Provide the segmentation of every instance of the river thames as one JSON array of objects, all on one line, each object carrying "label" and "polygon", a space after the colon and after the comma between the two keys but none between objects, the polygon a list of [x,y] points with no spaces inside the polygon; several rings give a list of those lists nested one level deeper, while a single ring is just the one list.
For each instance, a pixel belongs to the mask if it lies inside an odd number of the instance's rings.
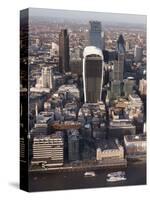
[{"label": "river thames", "polygon": [[119,170],[110,169],[112,170],[103,170],[105,169],[97,170],[95,172],[96,176],[94,177],[86,177],[84,176],[84,172],[67,172],[59,173],[39,172],[34,172],[30,174],[29,175],[29,185],[30,191],[36,191],[57,190],[74,189],[93,188],[106,187],[123,186],[138,185],[142,185],[146,184],[146,163],[141,162],[143,163],[129,163],[127,168],[124,171],[126,172],[126,176],[127,180],[126,181],[112,182],[107,182],[106,179],[108,173]]}]

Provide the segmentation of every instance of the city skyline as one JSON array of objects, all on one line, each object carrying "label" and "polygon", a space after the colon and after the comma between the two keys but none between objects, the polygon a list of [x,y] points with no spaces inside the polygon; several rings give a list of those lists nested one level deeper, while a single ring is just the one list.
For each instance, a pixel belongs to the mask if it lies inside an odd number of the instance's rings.
[{"label": "city skyline", "polygon": [[[146,113],[147,79],[146,81],[147,67],[146,28],[128,26],[128,29],[123,23],[117,26],[112,24],[105,27],[99,19],[91,18],[85,25],[81,22],[76,24],[72,21],[58,22],[57,20],[52,23],[48,22],[48,18],[44,21],[34,20],[30,15],[34,9],[23,10],[21,15],[26,16],[21,25],[21,39],[20,37],[21,55],[20,61],[21,67],[21,79],[20,92],[21,96],[20,137],[21,150],[20,155],[21,166],[27,167],[26,173],[30,172],[29,179],[29,187],[31,191],[44,190],[50,185],[50,190],[55,189],[64,189],[79,188],[77,182],[81,181],[81,188],[92,187],[122,185],[146,184],[146,122]],[[50,179],[42,184],[40,177],[49,177]],[[135,175],[130,173],[136,167],[139,173]],[[54,176],[58,183],[53,185],[52,177]],[[25,159],[28,159],[28,166],[25,166]],[[27,77],[25,69],[29,69]],[[71,180],[72,184],[68,184],[67,180]],[[95,180],[93,186],[91,179]],[[77,174],[77,179],[72,175]],[[43,15],[47,16],[47,10]],[[35,182],[36,176],[39,181]],[[138,162],[134,166],[134,161]],[[84,18],[81,13],[80,17]],[[80,13],[76,12],[76,16]],[[48,176],[46,172],[50,172]],[[62,174],[65,176],[58,176]]]}]

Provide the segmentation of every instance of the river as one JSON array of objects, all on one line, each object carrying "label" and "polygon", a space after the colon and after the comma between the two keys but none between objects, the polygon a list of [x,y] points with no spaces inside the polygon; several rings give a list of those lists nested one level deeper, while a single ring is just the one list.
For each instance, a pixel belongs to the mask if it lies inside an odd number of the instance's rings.
[{"label": "river", "polygon": [[107,182],[106,179],[107,174],[117,170],[105,170],[103,169],[95,171],[96,175],[95,177],[84,177],[84,172],[72,172],[58,173],[38,172],[34,172],[29,175],[29,185],[30,191],[38,191],[57,190],[72,189],[89,188],[108,187],[121,186],[138,185],[142,185],[146,184],[146,164],[144,163],[129,163],[127,168],[124,170],[126,173],[127,180],[126,181],[114,182]]}]

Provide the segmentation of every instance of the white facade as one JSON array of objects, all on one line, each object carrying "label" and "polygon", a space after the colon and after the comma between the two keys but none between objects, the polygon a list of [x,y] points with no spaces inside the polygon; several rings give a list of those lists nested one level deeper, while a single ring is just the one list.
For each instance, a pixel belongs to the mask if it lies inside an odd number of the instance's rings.
[{"label": "white facade", "polygon": [[45,92],[46,93],[50,93],[50,89],[49,88],[45,88],[39,87],[41,88],[33,87],[31,89],[30,87],[30,92],[31,92],[35,93],[33,92],[37,93],[41,93]]},{"label": "white facade", "polygon": [[124,157],[124,150],[122,146],[120,145],[119,144],[118,149],[113,149],[101,150],[101,148],[97,148],[96,153],[96,160],[100,160],[114,158],[123,159]]},{"label": "white facade", "polygon": [[64,155],[63,148],[64,150],[64,142],[63,137],[56,134],[51,134],[53,135],[47,136],[34,137],[33,142],[33,155],[32,164],[37,163],[43,162],[44,163],[48,166],[61,166],[63,165]]},{"label": "white facade", "polygon": [[143,79],[141,79],[139,83],[139,90],[141,95],[146,95],[147,93],[147,80]]},{"label": "white facade", "polygon": [[48,88],[52,89],[52,71],[51,67],[43,67],[42,70],[42,87],[44,88]]}]

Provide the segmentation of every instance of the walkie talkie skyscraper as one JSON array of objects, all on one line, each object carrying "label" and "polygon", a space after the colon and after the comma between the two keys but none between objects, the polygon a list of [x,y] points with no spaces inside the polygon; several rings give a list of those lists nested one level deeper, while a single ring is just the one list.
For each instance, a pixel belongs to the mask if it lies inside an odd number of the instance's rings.
[{"label": "walkie talkie skyscraper", "polygon": [[90,103],[95,103],[101,100],[102,93],[103,77],[104,64],[103,59],[103,55],[101,49],[98,48],[94,46],[89,46],[85,48],[83,54],[83,74],[84,92],[84,101]]}]

